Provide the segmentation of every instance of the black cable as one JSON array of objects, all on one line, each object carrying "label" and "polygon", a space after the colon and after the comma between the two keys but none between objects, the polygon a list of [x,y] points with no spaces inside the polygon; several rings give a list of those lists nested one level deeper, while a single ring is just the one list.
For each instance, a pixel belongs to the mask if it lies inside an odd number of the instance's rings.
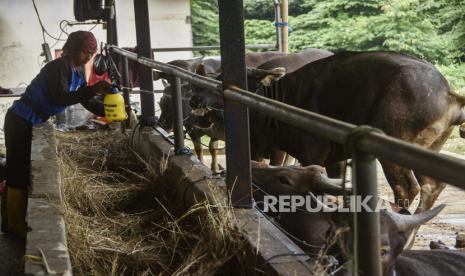
[{"label": "black cable", "polygon": [[[50,49],[54,48],[61,40],[56,40],[54,44],[50,46]],[[64,32],[67,36],[68,34],[62,30],[59,35],[58,38],[60,39]]]},{"label": "black cable", "polygon": [[137,130],[137,128],[140,128],[141,124],[141,123],[140,119],[134,128],[133,131],[131,135],[131,139],[130,146],[132,149],[134,145],[134,137],[135,133]]},{"label": "black cable", "polygon": [[69,33],[67,33],[67,32],[63,27],[62,25],[64,21],[65,22],[67,27],[68,26],[70,25],[70,22],[64,19],[60,21],[59,26],[60,30],[67,35],[69,35]]},{"label": "black cable", "polygon": [[40,26],[41,26],[42,32],[44,43],[46,43],[45,37],[45,33],[46,34],[51,38],[55,40],[62,41],[66,41],[63,39],[57,38],[51,35],[50,34],[45,28],[40,17],[37,7],[35,3],[35,0],[32,0],[33,6],[37,15]]},{"label": "black cable", "polygon": [[97,23],[87,31],[89,31],[89,32],[93,30],[99,23]]}]

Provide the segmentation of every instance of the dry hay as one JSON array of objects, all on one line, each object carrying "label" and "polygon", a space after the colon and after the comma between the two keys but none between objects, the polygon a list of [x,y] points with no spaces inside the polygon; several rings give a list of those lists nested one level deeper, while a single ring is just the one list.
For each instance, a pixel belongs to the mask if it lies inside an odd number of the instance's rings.
[{"label": "dry hay", "polygon": [[218,208],[206,203],[198,204],[179,216],[174,213],[177,207],[169,194],[160,172],[142,161],[127,145],[127,138],[116,132],[77,132],[73,133],[59,134],[59,161],[62,183],[63,206],[69,249],[75,275],[171,275],[201,274],[210,275],[216,273],[236,275],[248,273],[245,261],[245,241],[234,225],[234,215],[230,208]]}]

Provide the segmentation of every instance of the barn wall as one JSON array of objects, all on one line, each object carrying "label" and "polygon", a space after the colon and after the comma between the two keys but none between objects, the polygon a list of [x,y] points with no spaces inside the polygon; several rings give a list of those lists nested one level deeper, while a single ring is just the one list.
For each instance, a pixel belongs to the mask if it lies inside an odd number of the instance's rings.
[{"label": "barn wall", "polygon": [[[42,51],[41,46],[43,42],[40,26],[32,4],[32,0],[0,0],[0,86],[12,88],[29,83],[40,70],[43,58],[39,56]],[[151,27],[151,39],[153,47],[192,46],[192,37],[190,19],[190,0],[149,0]],[[36,4],[45,28],[52,35],[57,37],[60,33],[59,22],[63,19],[74,22],[73,7],[73,0],[36,0]],[[136,42],[133,1],[123,0],[116,0],[116,8],[119,44],[123,46],[135,46]],[[161,53],[154,56],[161,61],[167,61],[178,58],[188,58],[192,56],[192,52],[179,52],[177,53]],[[104,41],[106,34],[99,24],[92,31],[99,41]],[[52,56],[55,49],[61,49],[64,40],[55,44],[55,40],[45,37],[48,43],[52,47]],[[89,30],[93,25],[82,25],[74,27],[68,27],[69,32],[77,30]],[[62,34],[62,38],[67,38]]]}]

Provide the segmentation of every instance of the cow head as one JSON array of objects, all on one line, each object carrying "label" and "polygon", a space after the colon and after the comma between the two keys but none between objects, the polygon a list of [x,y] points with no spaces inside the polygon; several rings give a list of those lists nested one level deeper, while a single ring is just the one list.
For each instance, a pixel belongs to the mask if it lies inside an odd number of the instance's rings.
[{"label": "cow head", "polygon": [[[253,182],[262,189],[267,192],[274,195],[285,195],[306,194],[309,192],[320,194],[343,195],[343,190],[342,179],[332,179],[328,177],[324,168],[316,165],[309,166],[303,167],[298,166],[278,167],[254,168],[252,170]],[[348,192],[352,192],[347,188]]]},{"label": "cow head", "polygon": [[444,209],[445,205],[442,204],[431,210],[412,215],[396,213],[388,209],[380,211],[381,237],[381,252],[380,252],[383,275],[394,275],[394,268],[397,257],[401,254],[412,232],[418,227],[432,219]]},{"label": "cow head", "polygon": [[[382,276],[390,276],[395,275],[395,264],[397,259],[402,252],[411,234],[414,230],[432,219],[444,209],[445,205],[443,204],[431,210],[416,214],[411,215],[403,209],[403,214],[394,212],[390,208],[380,210],[380,228],[381,232],[380,241],[380,253],[382,272]],[[337,252],[342,254],[343,261],[349,261],[352,257],[352,235],[351,231],[346,231],[339,239]],[[340,216],[340,214],[334,213],[337,215],[332,217],[336,222],[335,226],[341,229],[347,229],[350,221],[346,216]],[[350,270],[350,266],[345,269]],[[363,225],[358,226],[363,228]]]},{"label": "cow head", "polygon": [[[173,118],[172,95],[172,90],[173,86],[170,84],[164,83],[165,87],[163,93],[163,95],[160,100],[159,104],[161,112],[158,122],[163,129],[168,132],[172,131],[174,118]],[[182,104],[183,118],[185,120],[190,116],[191,110],[189,103],[190,96],[191,94],[191,90],[190,85],[186,82],[182,82],[181,85]]]},{"label": "cow head", "polygon": [[[195,85],[192,85],[192,92],[193,96],[192,96],[190,105],[194,110],[199,109],[210,106],[221,107],[223,106],[223,101],[222,96],[209,90],[202,87],[199,87]],[[217,73],[207,72],[204,64],[199,64],[196,69],[195,73],[202,76],[218,80],[222,80],[222,73]]]},{"label": "cow head", "polygon": [[[160,105],[161,113],[159,121],[160,126],[166,130],[171,131],[173,127],[172,100],[171,101],[172,94],[172,90],[174,78],[165,72],[153,71],[153,80],[162,80],[165,87],[159,105]],[[186,60],[175,60],[168,63],[169,64],[191,72],[201,72],[205,75],[214,73],[218,69],[220,62],[217,58],[204,58],[200,57]],[[181,93],[183,105],[183,119],[186,120],[191,115],[191,108],[189,104],[189,101],[192,95],[192,87],[189,82],[182,80],[181,83]]]},{"label": "cow head", "polygon": [[[286,72],[285,68],[280,67],[270,70],[259,69],[255,68],[247,68],[247,74],[248,90],[256,92],[260,86],[269,86],[273,82],[278,80],[284,76]],[[216,108],[220,108],[224,105],[223,101],[223,97],[217,93],[213,93],[206,89],[195,86],[194,85],[192,91],[193,95],[191,102],[191,107],[194,109],[199,109],[212,106]],[[220,81],[222,80],[222,74],[207,74],[200,65],[196,72],[197,74],[214,78]]]}]

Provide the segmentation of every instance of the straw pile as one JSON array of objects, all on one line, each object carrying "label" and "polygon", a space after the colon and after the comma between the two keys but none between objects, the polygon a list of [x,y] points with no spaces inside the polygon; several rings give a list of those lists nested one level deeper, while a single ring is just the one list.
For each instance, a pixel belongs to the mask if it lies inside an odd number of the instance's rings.
[{"label": "straw pile", "polygon": [[128,139],[118,132],[76,132],[72,133],[59,134],[58,141],[59,160],[62,183],[63,208],[68,238],[68,245],[75,275],[171,275],[202,274],[209,275],[215,273],[236,275],[249,273],[244,251],[245,242],[237,229],[233,226],[234,216],[229,208],[219,208],[207,203],[196,205],[183,214],[175,214],[176,207],[163,180],[163,172],[142,161],[128,146]]}]

